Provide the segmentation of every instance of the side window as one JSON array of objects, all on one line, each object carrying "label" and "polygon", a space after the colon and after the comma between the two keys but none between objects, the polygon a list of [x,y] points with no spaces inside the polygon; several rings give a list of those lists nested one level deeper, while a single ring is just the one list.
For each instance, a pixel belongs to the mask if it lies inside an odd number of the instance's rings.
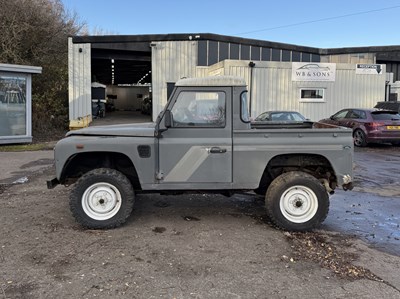
[{"label": "side window", "polygon": [[359,111],[355,110],[354,110],[350,112],[350,114],[348,118],[355,119],[359,119],[360,117]]},{"label": "side window", "polygon": [[366,119],[367,117],[365,111],[359,110],[355,110],[351,111],[349,118],[356,119]]},{"label": "side window", "polygon": [[342,110],[344,111],[340,111],[334,115],[334,119],[341,119],[345,118],[348,112],[348,110]]},{"label": "side window", "polygon": [[359,115],[360,115],[360,119],[367,119],[367,116],[365,111],[360,111],[362,110],[358,111]]},{"label": "side window", "polygon": [[225,127],[225,92],[208,92],[182,91],[179,95],[171,111],[173,118],[173,127]]},{"label": "side window", "polygon": [[252,120],[250,119],[249,106],[249,102],[247,98],[247,91],[243,91],[241,95],[241,103],[240,108],[241,112],[240,114],[242,122],[248,123]]}]

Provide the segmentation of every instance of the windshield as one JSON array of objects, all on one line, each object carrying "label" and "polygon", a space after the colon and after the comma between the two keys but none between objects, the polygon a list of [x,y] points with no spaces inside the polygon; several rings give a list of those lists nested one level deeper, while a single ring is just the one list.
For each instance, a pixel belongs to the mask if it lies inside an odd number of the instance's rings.
[{"label": "windshield", "polygon": [[247,94],[248,94],[247,91],[244,91],[241,95],[241,104],[240,108],[241,120],[246,123],[250,122],[249,108],[249,104]]}]

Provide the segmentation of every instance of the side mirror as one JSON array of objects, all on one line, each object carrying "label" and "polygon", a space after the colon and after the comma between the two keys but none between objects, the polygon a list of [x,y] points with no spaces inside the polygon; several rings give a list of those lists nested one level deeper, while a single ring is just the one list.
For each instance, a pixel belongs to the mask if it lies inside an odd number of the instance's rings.
[{"label": "side mirror", "polygon": [[164,124],[166,128],[170,128],[172,125],[172,114],[170,110],[166,110],[164,117],[165,116]]},{"label": "side mirror", "polygon": [[330,118],[331,120],[335,120],[335,118],[333,114],[331,117],[330,115]]}]

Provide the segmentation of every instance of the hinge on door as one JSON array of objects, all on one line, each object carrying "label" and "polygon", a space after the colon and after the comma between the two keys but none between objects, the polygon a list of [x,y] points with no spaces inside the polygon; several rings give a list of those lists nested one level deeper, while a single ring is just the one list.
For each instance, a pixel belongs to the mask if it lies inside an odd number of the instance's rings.
[{"label": "hinge on door", "polygon": [[163,172],[159,171],[161,172],[157,172],[156,175],[156,180],[160,180],[159,181],[164,179],[164,175]]}]

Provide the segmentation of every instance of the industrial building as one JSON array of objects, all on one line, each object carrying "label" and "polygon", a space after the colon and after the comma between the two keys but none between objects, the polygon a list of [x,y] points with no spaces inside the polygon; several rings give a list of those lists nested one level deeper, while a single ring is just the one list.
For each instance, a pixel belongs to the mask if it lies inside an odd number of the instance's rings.
[{"label": "industrial building", "polygon": [[251,116],[255,117],[263,111],[272,110],[296,110],[312,120],[318,120],[329,116],[338,110],[347,107],[372,107],[379,101],[400,99],[400,70],[400,46],[363,47],[324,49],[266,41],[204,33],[184,34],[113,36],[77,36],[69,38],[69,107],[70,127],[75,128],[86,126],[93,120],[92,109],[93,104],[92,83],[98,83],[106,86],[104,96],[116,110],[140,111],[144,99],[152,97],[152,119],[154,120],[163,108],[176,81],[183,77],[197,77],[227,75],[234,75],[242,77],[247,81],[251,99]]}]

